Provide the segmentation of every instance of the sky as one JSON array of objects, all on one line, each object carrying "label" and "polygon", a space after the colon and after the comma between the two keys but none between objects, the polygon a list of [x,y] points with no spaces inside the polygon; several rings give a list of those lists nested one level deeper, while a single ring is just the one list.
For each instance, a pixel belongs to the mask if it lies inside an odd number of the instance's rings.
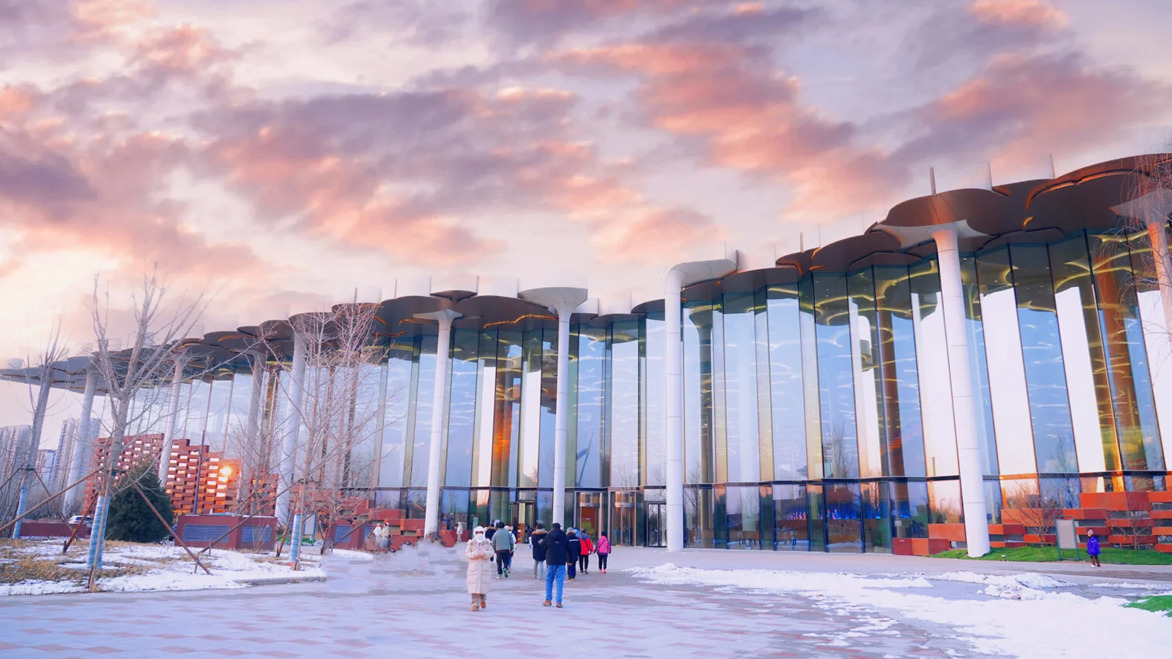
[{"label": "sky", "polygon": [[[233,329],[347,300],[392,298],[398,281],[515,277],[519,286],[584,285],[609,308],[662,297],[662,277],[673,264],[741,249],[753,264],[861,232],[903,199],[929,193],[929,167],[942,190],[1045,177],[1118,156],[1163,150],[1172,133],[1172,61],[1160,47],[1172,27],[1172,3],[1140,0],[842,0],[837,2],[674,0],[237,0],[0,0],[0,359],[35,359],[56,324],[75,353],[93,341],[89,310],[96,280],[116,308],[129,302],[128,287],[157,269],[174,301],[205,293],[211,301],[199,329]],[[29,422],[27,390],[0,384],[0,426]],[[76,415],[76,397],[58,396],[55,416]],[[51,421],[42,444],[57,434]]]}]

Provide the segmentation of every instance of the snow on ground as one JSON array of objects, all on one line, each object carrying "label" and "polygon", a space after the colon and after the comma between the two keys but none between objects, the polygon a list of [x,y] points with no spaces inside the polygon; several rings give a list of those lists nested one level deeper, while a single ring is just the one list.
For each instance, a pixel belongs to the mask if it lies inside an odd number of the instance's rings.
[{"label": "snow on ground", "polygon": [[[1112,597],[1087,598],[1068,592],[1054,592],[1071,585],[1044,575],[1026,573],[1010,576],[952,572],[940,575],[873,578],[852,574],[809,573],[767,570],[725,570],[688,568],[666,564],[655,567],[626,570],[641,580],[662,584],[691,584],[799,595],[840,605],[864,623],[854,633],[874,633],[875,625],[883,623],[875,614],[914,619],[955,629],[956,636],[972,644],[976,650],[994,655],[1026,657],[1166,656],[1168,639],[1172,639],[1172,619],[1157,613],[1122,607],[1126,600]],[[985,598],[959,599],[937,595],[932,580],[985,584]]]},{"label": "snow on ground", "polygon": [[[106,568],[131,567],[137,573],[99,579],[99,591],[128,592],[241,588],[257,583],[314,580],[324,579],[325,574],[316,563],[317,556],[306,556],[301,569],[295,572],[284,558],[277,560],[272,553],[248,553],[217,549],[198,556],[211,572],[210,576],[195,566],[182,547],[123,543],[108,543],[104,551],[103,564]],[[80,575],[72,581],[25,581],[9,584],[0,584],[0,595],[28,595],[85,592]],[[22,554],[47,560],[60,556],[60,541],[46,541],[10,548],[9,555]],[[85,567],[85,545],[79,545],[77,550],[73,550],[57,565],[81,572]]]}]

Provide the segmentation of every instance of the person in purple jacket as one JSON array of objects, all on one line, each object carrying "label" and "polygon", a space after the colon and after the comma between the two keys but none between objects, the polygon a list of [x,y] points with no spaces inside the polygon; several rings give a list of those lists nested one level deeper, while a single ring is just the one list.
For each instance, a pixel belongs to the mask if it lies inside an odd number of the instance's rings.
[{"label": "person in purple jacket", "polygon": [[1095,534],[1094,529],[1088,531],[1087,548],[1087,552],[1093,565],[1096,567],[1101,567],[1099,557],[1101,552],[1099,539]]}]

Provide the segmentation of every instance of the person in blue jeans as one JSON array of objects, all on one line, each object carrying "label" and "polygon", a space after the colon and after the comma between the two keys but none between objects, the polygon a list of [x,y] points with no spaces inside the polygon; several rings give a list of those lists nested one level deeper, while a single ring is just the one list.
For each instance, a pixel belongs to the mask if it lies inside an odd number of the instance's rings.
[{"label": "person in blue jeans", "polygon": [[566,568],[569,558],[569,549],[566,536],[562,529],[560,523],[552,523],[551,531],[544,538],[543,543],[545,547],[546,555],[545,598],[542,606],[551,606],[553,599],[553,587],[556,582],[556,608],[564,608],[562,603]]}]

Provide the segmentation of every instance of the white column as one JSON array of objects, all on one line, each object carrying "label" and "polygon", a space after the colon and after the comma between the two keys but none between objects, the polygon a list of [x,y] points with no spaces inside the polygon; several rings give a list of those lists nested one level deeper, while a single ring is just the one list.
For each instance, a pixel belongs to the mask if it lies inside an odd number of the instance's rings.
[{"label": "white column", "polygon": [[385,428],[386,405],[389,370],[389,359],[385,359],[380,366],[378,402],[377,412],[375,445],[373,457],[374,461],[371,479],[371,488],[378,488],[381,481],[381,466],[384,448],[383,444]]},{"label": "white column", "polygon": [[[92,366],[86,369],[86,379],[80,418],[71,458],[68,475],[64,487],[81,479],[87,470],[92,450],[93,433],[91,431],[93,402],[95,395],[98,373]],[[81,500],[84,493],[84,487],[78,486],[65,493],[65,500],[63,504],[63,510],[71,513],[78,510],[84,504]]]},{"label": "white column", "polygon": [[552,503],[552,522],[564,524],[566,478],[566,460],[568,397],[568,373],[570,330],[570,323],[573,307],[558,310],[558,346],[556,370],[555,427],[553,490]]},{"label": "white column", "polygon": [[280,473],[276,511],[278,524],[283,524],[288,517],[292,495],[291,486],[294,480],[298,438],[300,428],[302,421],[302,396],[307,355],[306,351],[305,340],[300,334],[295,332],[289,392],[288,410],[284,425],[284,434],[280,459]]},{"label": "white column", "polygon": [[177,353],[170,394],[168,424],[160,455],[158,470],[158,479],[161,487],[166,490],[168,472],[172,451],[173,443],[178,433],[178,411],[181,394],[181,389],[184,372],[185,360],[182,355]]},{"label": "white column", "polygon": [[970,366],[970,347],[965,326],[965,308],[958,247],[958,232],[955,224],[949,224],[936,230],[932,235],[937,247],[941,289],[941,304],[944,314],[952,390],[958,456],[968,555],[977,558],[989,552],[990,546],[979,442],[977,435],[976,403]]},{"label": "white column", "polygon": [[551,522],[564,524],[565,508],[566,473],[568,430],[568,370],[570,346],[570,321],[575,310],[586,301],[588,293],[586,288],[564,287],[549,287],[520,292],[519,298],[541,305],[555,312],[558,318],[558,332],[556,378],[554,464]]},{"label": "white column", "polygon": [[683,463],[684,441],[682,426],[682,363],[681,320],[682,307],[681,292],[684,272],[674,268],[667,277],[664,310],[665,332],[665,402],[666,416],[664,437],[666,453],[667,550],[671,552],[682,551],[684,547],[684,521],[683,492],[684,470]]},{"label": "white column", "polygon": [[248,354],[252,369],[252,376],[247,417],[246,434],[239,479],[241,498],[246,503],[248,512],[252,512],[253,496],[252,480],[254,473],[266,471],[260,467],[259,440],[260,417],[262,404],[265,357],[259,351]]},{"label": "white column", "polygon": [[693,284],[720,278],[736,270],[739,257],[735,251],[726,253],[725,258],[678,264],[670,270],[666,278],[664,295],[665,305],[665,429],[667,524],[667,549],[672,552],[684,550],[684,439],[682,427],[682,371],[683,351],[681,331],[682,288]]},{"label": "white column", "polygon": [[452,321],[462,315],[449,309],[416,316],[436,320],[438,327],[437,347],[433,397],[432,402],[428,472],[426,498],[424,537],[431,537],[437,534],[440,505],[440,483],[443,435],[446,429],[449,358]]}]

